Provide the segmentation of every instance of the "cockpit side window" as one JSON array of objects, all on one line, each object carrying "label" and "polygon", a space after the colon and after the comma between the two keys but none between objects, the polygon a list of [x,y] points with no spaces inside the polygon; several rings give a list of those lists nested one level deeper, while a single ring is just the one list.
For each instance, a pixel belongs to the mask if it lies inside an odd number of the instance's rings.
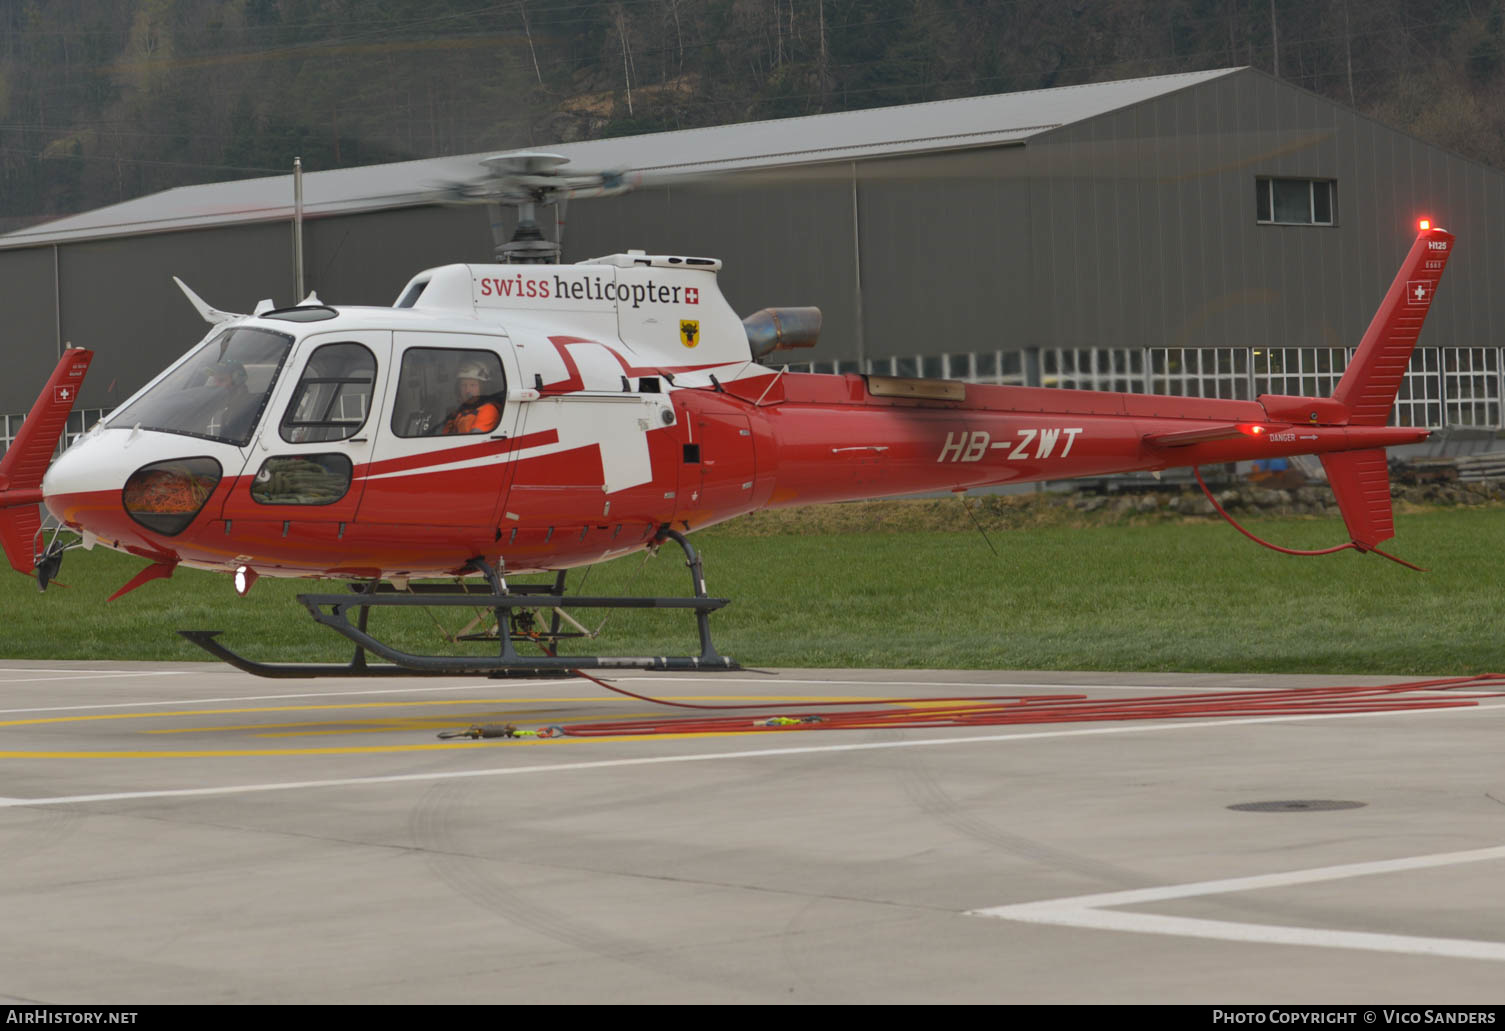
[{"label": "cockpit side window", "polygon": [[132,403],[110,416],[109,426],[134,427],[183,434],[244,447],[249,443],[291,345],[293,337],[257,328],[234,327],[213,337]]},{"label": "cockpit side window", "polygon": [[366,347],[355,343],[336,343],[319,346],[310,356],[279,427],[282,438],[292,443],[337,441],[352,437],[363,426],[370,411],[376,367],[375,358]]},{"label": "cockpit side window", "polygon": [[404,353],[390,428],[396,436],[406,438],[490,433],[500,424],[506,390],[505,380],[499,356],[489,351],[466,349],[411,348]]}]

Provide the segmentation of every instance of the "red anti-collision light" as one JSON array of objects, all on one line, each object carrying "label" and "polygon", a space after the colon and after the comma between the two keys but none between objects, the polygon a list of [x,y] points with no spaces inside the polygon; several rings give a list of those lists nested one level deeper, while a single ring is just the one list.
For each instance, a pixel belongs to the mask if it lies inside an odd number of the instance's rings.
[{"label": "red anti-collision light", "polygon": [[1426,231],[1431,228],[1431,220],[1424,218],[1418,221],[1419,230]]}]

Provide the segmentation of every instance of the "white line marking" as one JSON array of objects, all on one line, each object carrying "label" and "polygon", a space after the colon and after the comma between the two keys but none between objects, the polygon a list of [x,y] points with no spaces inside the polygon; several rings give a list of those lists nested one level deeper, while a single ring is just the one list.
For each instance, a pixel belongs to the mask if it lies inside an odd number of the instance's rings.
[{"label": "white line marking", "polygon": [[6,666],[0,663],[0,673],[7,672],[32,673],[42,672],[61,673],[92,673],[130,675],[156,675],[161,672],[170,675],[186,674],[197,670],[127,670],[105,669],[78,666],[61,668],[43,667]]},{"label": "white line marking", "polygon": [[[16,678],[0,678],[0,687],[18,683],[41,682],[47,683],[80,680],[104,679],[114,677],[174,676],[186,675],[193,671],[182,671],[159,671],[137,672],[115,671],[94,671],[87,675],[81,674],[62,676]],[[36,670],[15,670],[19,672],[70,672],[68,671]]]},{"label": "white line marking", "polygon": [[[496,692],[497,688],[495,681],[481,684],[469,683],[436,687],[313,692],[247,696],[229,696],[153,701],[85,704],[81,705],[0,709],[0,715],[31,713],[194,705],[237,702],[295,700],[328,697],[355,697],[396,694],[417,694],[447,691],[483,690]],[[556,699],[519,699],[517,701],[552,702]],[[526,682],[516,682],[521,686]]]},{"label": "white line marking", "polygon": [[[1130,734],[1303,721],[1418,715],[1415,710],[1283,716],[1244,719],[1236,717],[1220,720],[1102,727],[1009,734],[779,748],[550,764],[414,774],[236,785],[187,789],[149,790],[38,798],[0,800],[0,808],[42,805],[64,805],[90,802],[239,794],[303,789],[507,776],[684,763],[910,748],[958,746],[997,742],[1023,742],[1059,738]],[[1505,704],[1428,711],[1432,713],[1455,713],[1505,709]],[[507,747],[503,745],[477,745],[481,747]]]},{"label": "white line marking", "polygon": [[1173,917],[1142,913],[1108,912],[1107,908],[1234,892],[1256,890],[1501,859],[1505,859],[1505,845],[1482,849],[1324,867],[1297,871],[1057,899],[973,910],[969,914],[1031,923],[1248,942],[1313,946],[1505,961],[1505,942],[1423,937]]}]

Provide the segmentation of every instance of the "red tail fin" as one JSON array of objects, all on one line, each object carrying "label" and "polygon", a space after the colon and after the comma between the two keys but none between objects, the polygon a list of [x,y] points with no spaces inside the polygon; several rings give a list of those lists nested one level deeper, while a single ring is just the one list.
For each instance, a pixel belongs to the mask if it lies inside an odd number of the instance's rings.
[{"label": "red tail fin", "polygon": [[67,349],[0,463],[0,542],[12,567],[23,573],[31,573],[35,566],[34,537],[41,524],[37,505],[42,501],[41,482],[73,407],[94,352],[84,349]]},{"label": "red tail fin", "polygon": [[1452,252],[1454,236],[1439,228],[1422,229],[1368,328],[1332,398],[1349,408],[1351,425],[1385,426],[1443,271]]},{"label": "red tail fin", "polygon": [[[1439,228],[1424,228],[1418,235],[1331,399],[1347,408],[1351,425],[1386,426],[1439,281],[1453,250],[1454,236]],[[1387,454],[1382,447],[1365,450],[1323,454],[1321,459],[1352,540],[1362,548],[1371,549],[1394,535]]]},{"label": "red tail fin", "polygon": [[0,542],[3,546],[6,556],[13,568],[22,573],[31,574],[35,568],[35,547],[37,531],[41,528],[40,514],[35,503],[25,506],[0,510]]},{"label": "red tail fin", "polygon": [[1366,450],[1330,453],[1320,456],[1351,539],[1363,549],[1372,550],[1381,542],[1394,536],[1394,527],[1387,455],[1383,447]]}]

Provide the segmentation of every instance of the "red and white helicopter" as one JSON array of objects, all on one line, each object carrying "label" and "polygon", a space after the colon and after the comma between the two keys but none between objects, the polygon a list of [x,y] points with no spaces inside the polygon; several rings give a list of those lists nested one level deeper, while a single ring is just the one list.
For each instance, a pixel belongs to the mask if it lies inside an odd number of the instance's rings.
[{"label": "red and white helicopter", "polygon": [[[211,328],[207,337],[49,464],[92,352],[67,350],[0,466],[0,534],[11,566],[48,584],[65,545],[42,542],[38,502],[87,549],[99,545],[141,556],[149,564],[114,597],[183,566],[231,573],[242,594],[259,575],[350,580],[352,593],[299,595],[312,616],[357,644],[350,665],[263,664],[240,657],[200,630],[182,633],[222,659],[264,676],[456,674],[589,668],[736,669],[713,648],[707,615],[727,601],[707,597],[698,557],[683,534],[759,509],[1309,454],[1321,456],[1354,547],[1371,552],[1394,534],[1385,447],[1422,441],[1429,431],[1385,425],[1455,238],[1425,222],[1332,397],[1265,396],[1245,401],[983,385],[951,381],[783,372],[766,361],[772,351],[813,344],[820,326],[817,309],[767,309],[742,320],[720,294],[716,259],[626,252],[576,264],[531,263],[552,255],[533,222],[533,205],[624,188],[624,181],[560,176],[557,157],[516,154],[498,161],[492,186],[459,190],[474,199],[520,205],[520,231],[503,250],[520,263],[441,266],[415,275],[391,308],[328,306],[312,295],[298,306],[240,315],[217,311],[183,288]],[[699,656],[596,657],[556,655],[563,607],[676,607],[696,613],[702,647]],[[370,608],[401,605],[488,606],[498,618],[492,655],[417,655],[393,649],[368,631]],[[684,598],[564,598],[563,571],[670,541],[685,548],[695,589]],[[508,587],[508,575],[553,570],[554,587]],[[553,613],[547,632],[518,625],[540,610]],[[520,655],[516,644],[542,638],[545,655]]]}]

